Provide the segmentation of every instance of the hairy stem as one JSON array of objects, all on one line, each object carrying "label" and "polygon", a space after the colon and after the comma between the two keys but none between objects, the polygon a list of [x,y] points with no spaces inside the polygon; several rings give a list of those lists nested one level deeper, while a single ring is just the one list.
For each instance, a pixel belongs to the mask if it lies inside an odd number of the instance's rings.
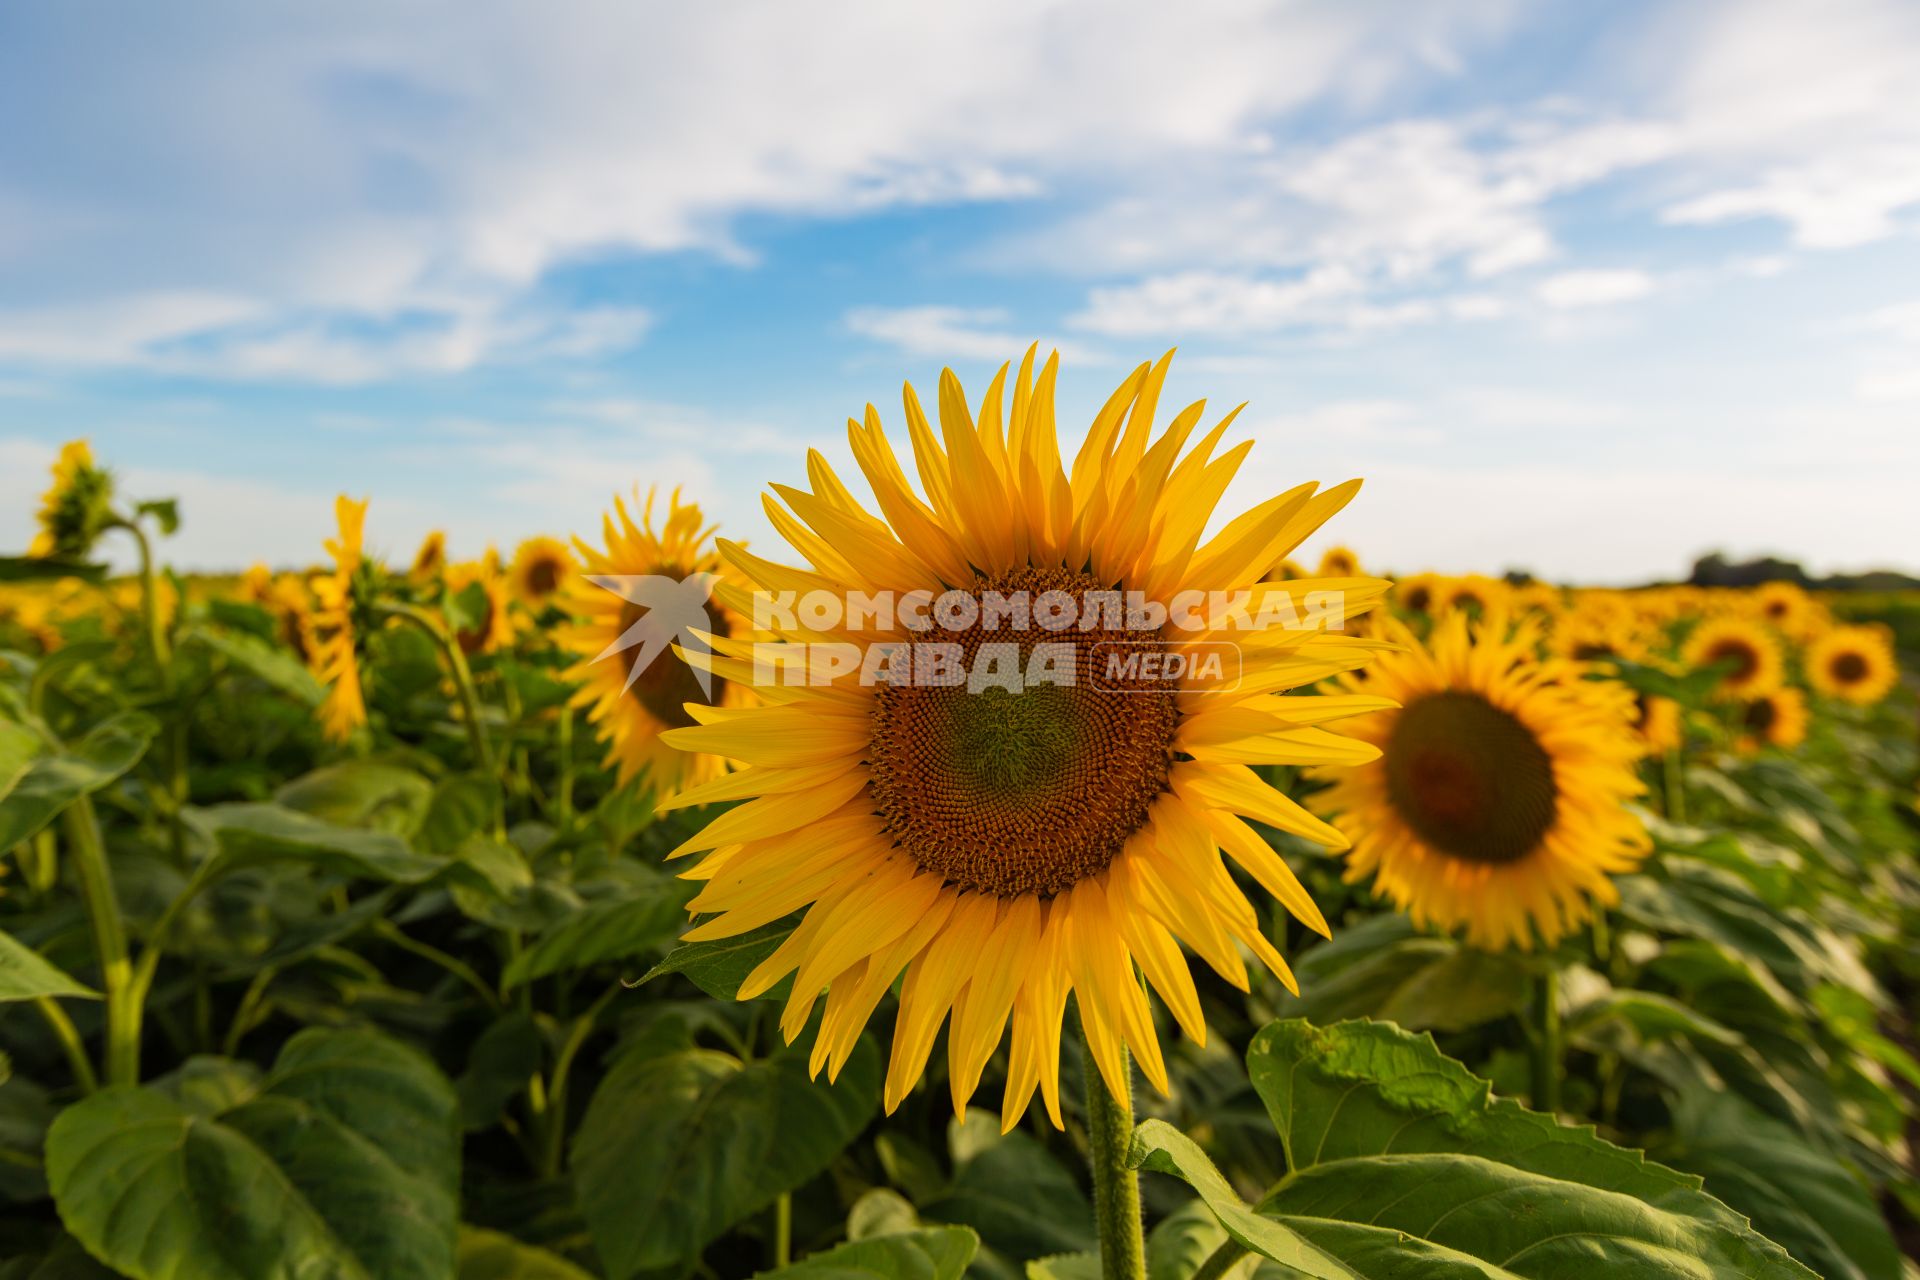
[{"label": "hairy stem", "polygon": [[1134,1126],[1130,1087],[1123,1087],[1122,1096],[1114,1097],[1088,1051],[1084,1061],[1089,1151],[1103,1280],[1144,1280],[1145,1268],[1141,1205],[1137,1173],[1127,1164]]}]

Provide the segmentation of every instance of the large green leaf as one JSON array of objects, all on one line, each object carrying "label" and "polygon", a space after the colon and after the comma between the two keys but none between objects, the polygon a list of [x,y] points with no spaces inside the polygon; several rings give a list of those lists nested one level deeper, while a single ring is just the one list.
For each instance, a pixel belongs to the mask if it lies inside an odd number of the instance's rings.
[{"label": "large green leaf", "polygon": [[1262,1216],[1244,1203],[1197,1144],[1164,1121],[1151,1119],[1139,1124],[1133,1137],[1129,1160],[1134,1167],[1177,1176],[1192,1186],[1229,1236],[1248,1250],[1316,1280],[1356,1280],[1356,1273],[1289,1225]]},{"label": "large green leaf", "polygon": [[413,832],[427,812],[433,793],[432,784],[415,770],[375,761],[350,761],[317,769],[284,785],[274,798],[280,806],[341,826],[369,829],[404,836]]},{"label": "large green leaf", "polygon": [[157,722],[143,713],[125,713],[98,724],[76,744],[64,750],[36,756],[0,800],[0,849],[8,849],[35,834],[79,797],[102,789],[132,768],[146,751],[158,729]]},{"label": "large green leaf", "polygon": [[179,632],[181,644],[194,643],[203,645],[229,662],[305,706],[318,707],[325,698],[326,689],[299,659],[287,650],[245,632],[201,624],[188,624]]},{"label": "large green leaf", "polygon": [[921,1204],[921,1215],[928,1220],[962,1224],[976,1228],[983,1243],[997,1253],[1018,1259],[1094,1248],[1093,1209],[1074,1176],[1032,1136],[1018,1131],[1002,1135],[998,1116],[977,1109],[968,1111],[964,1125],[955,1124],[950,1141],[956,1167],[950,1183],[940,1194]]},{"label": "large green leaf", "polygon": [[1675,1138],[1661,1149],[1662,1158],[1706,1178],[1707,1189],[1753,1219],[1754,1225],[1827,1280],[1900,1280],[1900,1252],[1875,1201],[1860,1181],[1835,1159],[1813,1149],[1798,1133],[1731,1095],[1696,1092],[1683,1098],[1677,1110]]},{"label": "large green leaf", "polygon": [[422,883],[449,867],[446,860],[417,853],[403,839],[387,832],[339,825],[276,804],[236,803],[189,811],[189,819],[204,830],[215,843],[217,856],[230,866],[284,860],[307,862],[351,875],[406,884]]},{"label": "large green leaf", "polygon": [[865,1125],[878,1105],[879,1052],[864,1038],[833,1085],[808,1079],[806,1052],[791,1049],[750,1065],[724,1053],[695,1049],[659,1055],[628,1053],[617,1061],[594,1094],[574,1142],[572,1165],[579,1201],[603,1263],[615,1279],[685,1261],[734,1224],[820,1173]]},{"label": "large green leaf", "polygon": [[0,801],[4,799],[36,760],[47,753],[49,747],[41,736],[24,725],[10,719],[0,718]]},{"label": "large green leaf", "polygon": [[1355,1021],[1323,1029],[1292,1019],[1271,1024],[1256,1036],[1248,1052],[1249,1073],[1281,1138],[1291,1172],[1262,1200],[1259,1209],[1366,1276],[1397,1266],[1424,1277],[1702,1277],[1785,1280],[1809,1274],[1735,1212],[1700,1189],[1699,1181],[1599,1139],[1589,1127],[1572,1127],[1492,1095],[1489,1086],[1440,1053],[1430,1039],[1384,1023]]},{"label": "large green leaf", "polygon": [[3,931],[0,931],[0,1004],[51,996],[99,997],[99,993],[85,986]]},{"label": "large green leaf", "polygon": [[1525,1004],[1529,988],[1528,971],[1507,954],[1491,954],[1453,939],[1419,933],[1402,914],[1375,916],[1310,949],[1296,967],[1302,994],[1293,1008],[1308,1020],[1324,1023],[1357,1016],[1374,1016],[1413,1029],[1462,1030],[1511,1014]]},{"label": "large green leaf", "polygon": [[810,1280],[960,1280],[978,1247],[973,1233],[961,1227],[944,1227],[854,1241],[810,1256],[784,1268],[761,1275]]},{"label": "large green leaf", "polygon": [[369,1031],[308,1030],[289,1041],[256,1095],[212,1116],[159,1089],[121,1086],[99,1092],[62,1112],[47,1136],[47,1174],[62,1220],[92,1254],[135,1280],[298,1280],[322,1276],[350,1280],[443,1280],[453,1272],[459,1173],[454,1091],[416,1051]]},{"label": "large green leaf", "polygon": [[462,1224],[459,1231],[457,1255],[458,1267],[457,1280],[592,1280],[590,1274],[555,1254],[497,1231]]},{"label": "large green leaf", "polygon": [[503,985],[509,989],[550,974],[625,959],[661,948],[675,939],[685,918],[685,905],[697,887],[665,875],[649,874],[622,884],[620,893],[592,903],[583,910],[564,917],[545,931],[533,944],[514,959],[503,976]]}]

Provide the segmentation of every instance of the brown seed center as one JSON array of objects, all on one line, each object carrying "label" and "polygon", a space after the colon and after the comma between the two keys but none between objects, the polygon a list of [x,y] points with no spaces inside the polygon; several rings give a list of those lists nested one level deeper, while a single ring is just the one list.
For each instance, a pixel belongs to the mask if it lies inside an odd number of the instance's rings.
[{"label": "brown seed center", "polygon": [[1447,855],[1472,862],[1502,864],[1518,861],[1534,850],[1556,819],[1557,795],[1550,758],[1529,729],[1508,712],[1471,693],[1445,691],[1411,702],[1401,711],[1387,744],[1384,761],[1389,799],[1400,816],[1424,842]]},{"label": "brown seed center", "polygon": [[[1175,686],[1139,663],[1126,667],[1125,654],[1162,654],[1167,646],[1157,632],[1130,630],[1104,614],[1094,627],[1049,631],[982,611],[972,625],[958,632],[938,629],[914,635],[919,644],[950,644],[962,671],[978,670],[984,645],[1008,646],[1023,674],[1032,677],[1038,646],[1047,645],[1059,682],[1023,678],[1018,692],[1003,687],[933,686],[901,680],[878,687],[872,714],[869,790],[887,833],[918,865],[960,888],[1006,897],[1055,895],[1106,869],[1167,787],[1177,715]],[[976,601],[993,592],[1035,600],[1051,590],[1075,598],[1081,619],[1096,605],[1086,595],[1101,588],[1090,576],[1059,569],[1022,568],[973,584]]]}]

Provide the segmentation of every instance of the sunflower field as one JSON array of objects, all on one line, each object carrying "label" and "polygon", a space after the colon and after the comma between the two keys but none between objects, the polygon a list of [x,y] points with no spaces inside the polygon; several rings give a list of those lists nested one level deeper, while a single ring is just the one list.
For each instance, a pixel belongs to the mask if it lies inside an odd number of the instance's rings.
[{"label": "sunflower field", "polygon": [[[190,511],[123,487],[82,441],[60,453],[30,549],[0,562],[0,1276],[7,1280],[553,1280],[759,1276],[1017,1280],[1920,1276],[1920,1184],[1913,1155],[1920,898],[1913,597],[1762,587],[1614,589],[1392,571],[1335,541],[1358,482],[1291,488],[1240,512],[1220,503],[1250,447],[1200,405],[1159,412],[1167,359],[1139,366],[1082,428],[1055,431],[1054,364],[1029,354],[974,397],[945,374],[930,416],[909,386],[892,435],[872,406],[847,425],[856,478],[811,453],[769,487],[767,516],[785,546],[732,542],[669,477],[642,476],[577,527],[464,560],[437,534],[410,557],[382,558],[379,501],[342,496],[308,566],[213,578],[171,573],[165,539]],[[904,633],[762,608],[806,597],[922,593],[967,679],[866,678]],[[981,606],[1010,592],[1079,608],[1078,622],[1035,634]],[[1121,683],[1032,679],[1041,648],[1083,672],[1116,648],[1130,656]],[[1234,606],[1183,631],[1164,606],[1187,595]],[[1028,671],[1024,685],[976,676],[997,650]],[[855,654],[852,667],[809,656],[823,633]],[[1118,592],[1145,603],[1145,623],[1096,606]]]}]

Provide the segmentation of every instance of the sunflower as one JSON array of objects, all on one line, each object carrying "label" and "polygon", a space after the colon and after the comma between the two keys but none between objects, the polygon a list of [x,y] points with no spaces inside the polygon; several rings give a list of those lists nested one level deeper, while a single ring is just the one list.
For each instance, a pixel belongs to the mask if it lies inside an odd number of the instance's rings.
[{"label": "sunflower", "polygon": [[1796,746],[1805,740],[1809,718],[1804,694],[1798,688],[1783,687],[1765,693],[1746,703],[1739,718],[1739,736],[1736,740],[1737,749],[1749,753],[1757,752],[1763,744],[1785,749]]},{"label": "sunflower", "polygon": [[[623,785],[643,772],[662,797],[717,776],[725,767],[718,757],[686,754],[660,741],[663,731],[697,724],[689,705],[740,708],[749,700],[743,689],[692,669],[674,652],[656,650],[651,662],[635,672],[630,648],[645,637],[651,608],[585,576],[664,578],[676,583],[711,582],[725,576],[725,569],[711,542],[713,532],[696,504],[683,502],[677,489],[670,496],[664,525],[654,528],[655,494],[650,490],[636,525],[623,498],[615,497],[613,511],[603,516],[604,551],[575,538],[581,566],[563,584],[560,602],[573,620],[557,634],[560,647],[579,658],[565,677],[580,684],[572,705],[585,707],[607,745],[607,765],[616,765]],[[746,634],[747,621],[712,595],[701,602],[706,632],[722,639]],[[679,621],[666,625],[683,634]]]},{"label": "sunflower", "polygon": [[511,646],[515,633],[508,580],[500,567],[496,553],[480,561],[454,564],[445,572],[445,586],[448,604],[458,606],[459,616],[454,625],[455,639],[464,654],[493,653]]},{"label": "sunflower", "polygon": [[576,570],[573,554],[565,544],[553,538],[538,536],[523,541],[515,552],[510,574],[514,594],[527,607],[537,611],[556,599]]},{"label": "sunflower", "polygon": [[336,501],[337,537],[324,544],[335,564],[332,573],[316,575],[311,585],[317,603],[312,615],[310,666],[316,676],[327,686],[328,692],[319,714],[324,734],[335,742],[345,742],[357,727],[366,723],[367,713],[357,659],[359,612],[356,587],[362,581],[364,524],[368,500],[354,501],[341,494]]},{"label": "sunflower", "polygon": [[1762,584],[1752,595],[1753,608],[1760,618],[1788,637],[1802,639],[1807,637],[1821,610],[1802,588],[1790,582],[1776,581]]},{"label": "sunflower", "polygon": [[1424,615],[1432,613],[1436,606],[1436,590],[1441,581],[1436,574],[1424,573],[1397,580],[1393,599],[1397,607],[1406,613]]},{"label": "sunflower", "polygon": [[1779,643],[1763,626],[1744,618],[1730,616],[1703,620],[1688,637],[1681,656],[1695,670],[1718,666],[1727,668],[1713,689],[1716,697],[1750,699],[1780,686],[1783,674],[1783,661]]},{"label": "sunflower", "polygon": [[[1322,493],[1307,483],[1269,500],[1202,540],[1213,509],[1251,444],[1214,455],[1233,414],[1188,446],[1206,406],[1193,404],[1154,437],[1153,417],[1171,356],[1134,370],[1099,412],[1069,470],[1061,464],[1053,417],[1057,355],[1038,374],[1030,349],[1015,376],[1009,412],[1004,365],[975,411],[951,371],[941,374],[937,435],[910,385],[902,395],[921,493],[914,492],[873,407],[848,427],[851,450],[879,505],[871,512],[816,453],[808,455],[809,489],[776,486],[767,514],[811,567],[785,568],[722,541],[728,560],[761,591],[924,592],[955,602],[957,625],[942,632],[974,672],[983,654],[1012,651],[1030,672],[1042,646],[992,612],[994,599],[1066,602],[1079,627],[1043,633],[1070,678],[1006,688],[863,679],[845,672],[759,690],[770,704],[737,712],[694,707],[701,725],[665,734],[674,745],[732,758],[743,771],[680,796],[676,805],[750,798],[675,852],[707,855],[687,876],[707,883],[689,910],[710,915],[686,936],[723,939],[804,910],[800,925],[739,989],[746,999],[795,974],[781,1026],[792,1041],[826,997],[810,1065],[836,1075],[885,993],[901,982],[884,1103],[892,1112],[916,1083],[948,1014],[949,1083],[956,1109],[969,1099],[1004,1035],[1011,1040],[1001,1116],[1010,1129],[1038,1091],[1058,1126],[1058,1061],[1066,997],[1075,995],[1092,1062],[1115,1095],[1126,1086],[1126,1048],[1163,1093],[1168,1080],[1142,975],[1194,1040],[1206,1034],[1182,942],[1237,988],[1247,989],[1246,948],[1292,988],[1292,975],[1219,854],[1224,851],[1310,928],[1327,933],[1321,912],[1251,820],[1339,849],[1345,839],[1262,780],[1254,764],[1362,762],[1375,752],[1317,726],[1385,705],[1379,698],[1282,694],[1366,662],[1381,642],[1327,635],[1315,625],[1225,631],[1151,626],[1150,608],[1188,591],[1242,593],[1259,608],[1322,588],[1343,591],[1349,617],[1379,603],[1390,584],[1372,579],[1260,585],[1267,572],[1353,497],[1357,480]],[[1164,660],[1178,666],[1229,636],[1243,658],[1235,680],[1190,665],[1178,681],[1141,676]],[[752,680],[764,654],[728,639],[705,661],[732,680]],[[870,660],[915,633],[842,628],[835,638]],[[1142,624],[1120,627],[1098,595],[1142,601]],[[766,624],[787,643],[821,639],[803,623],[773,616]],[[1112,650],[1142,659],[1115,672]],[[1091,655],[1110,645],[1106,679]]]},{"label": "sunflower", "polygon": [[1808,647],[1805,659],[1807,676],[1815,689],[1827,696],[1841,698],[1860,705],[1870,705],[1884,698],[1898,682],[1898,669],[1892,646],[1885,633],[1877,628],[1860,626],[1834,628],[1817,639]]},{"label": "sunflower", "polygon": [[1505,603],[1509,589],[1504,582],[1479,575],[1468,575],[1462,577],[1441,579],[1434,591],[1435,613],[1463,612],[1475,617],[1486,615]]},{"label": "sunflower", "polygon": [[111,474],[96,465],[87,441],[73,440],[62,446],[52,469],[52,484],[44,495],[38,517],[38,531],[29,549],[29,556],[84,559],[102,533],[116,518],[112,508],[113,486]]},{"label": "sunflower", "polygon": [[255,563],[241,577],[237,585],[237,594],[241,600],[264,607],[270,606],[272,600],[274,580],[272,572],[265,563]]},{"label": "sunflower", "polygon": [[1680,705],[1672,699],[1642,692],[1635,695],[1633,726],[1649,755],[1662,755],[1683,745],[1685,733],[1683,714]]},{"label": "sunflower", "polygon": [[1400,627],[1402,651],[1383,656],[1369,671],[1364,687],[1401,705],[1360,722],[1355,732],[1382,752],[1378,760],[1342,774],[1310,801],[1318,813],[1344,815],[1354,840],[1345,875],[1349,883],[1373,877],[1375,887],[1418,924],[1464,930],[1470,944],[1490,950],[1554,943],[1588,918],[1593,900],[1609,905],[1618,900],[1610,876],[1631,870],[1650,850],[1646,833],[1624,802],[1644,791],[1633,767],[1642,750],[1631,729],[1633,702],[1626,688],[1615,681],[1582,679],[1580,665],[1535,658],[1539,629],[1531,620],[1513,628],[1497,612],[1473,629],[1457,612],[1439,624],[1428,648]]},{"label": "sunflower", "polygon": [[439,581],[448,566],[445,532],[437,529],[429,531],[418,548],[408,575],[414,582],[423,584]]},{"label": "sunflower", "polygon": [[1356,552],[1343,545],[1337,545],[1327,549],[1322,555],[1315,575],[1324,578],[1343,578],[1359,576],[1360,562]]},{"label": "sunflower", "polygon": [[1562,657],[1584,662],[1606,662],[1619,660],[1642,662],[1648,655],[1649,643],[1637,625],[1637,619],[1631,611],[1623,608],[1584,604],[1558,618],[1553,627],[1549,647]]}]

